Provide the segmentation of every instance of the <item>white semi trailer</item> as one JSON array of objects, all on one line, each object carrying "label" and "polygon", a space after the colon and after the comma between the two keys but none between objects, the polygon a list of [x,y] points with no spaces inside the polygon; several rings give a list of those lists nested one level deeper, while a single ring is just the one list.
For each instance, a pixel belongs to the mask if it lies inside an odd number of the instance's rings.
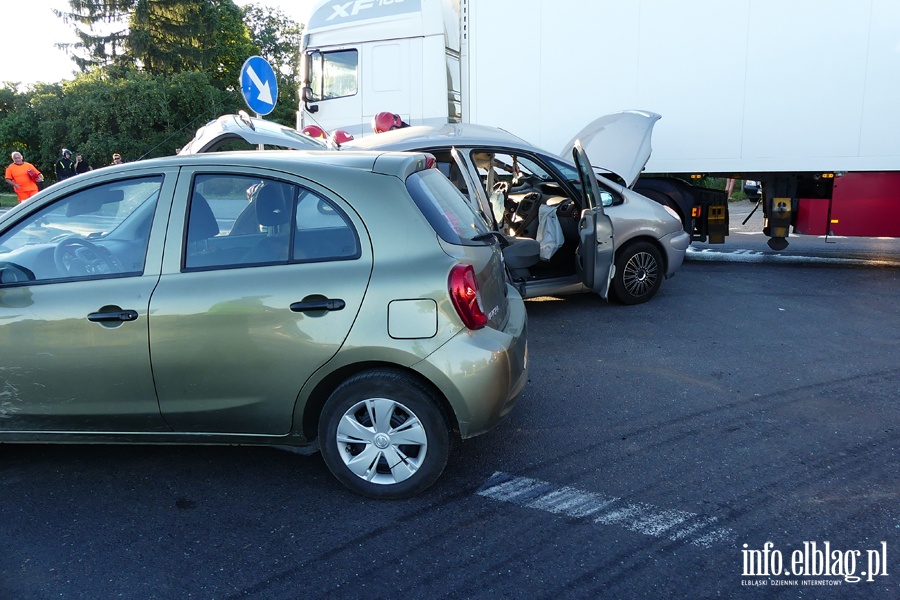
[{"label": "white semi trailer", "polygon": [[789,232],[825,235],[900,236],[900,121],[895,114],[900,102],[900,1],[888,0],[593,0],[322,0],[311,13],[303,39],[302,94],[297,127],[315,123],[329,130],[341,127],[356,136],[371,134],[370,119],[380,111],[395,112],[411,125],[460,121],[499,126],[543,148],[560,151],[576,131],[600,115],[628,109],[646,109],[663,115],[654,130],[652,159],[634,189],[677,210],[693,240],[724,241],[728,224],[725,195],[691,185],[702,174],[762,181],[766,231],[772,248],[783,249]]}]

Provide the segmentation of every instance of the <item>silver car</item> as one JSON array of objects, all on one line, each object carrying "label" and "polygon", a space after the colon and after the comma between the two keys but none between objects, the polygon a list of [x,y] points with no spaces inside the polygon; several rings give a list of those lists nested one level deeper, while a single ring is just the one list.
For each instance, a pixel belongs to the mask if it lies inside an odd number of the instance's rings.
[{"label": "silver car", "polygon": [[[563,158],[550,155],[502,129],[471,124],[450,124],[438,127],[410,127],[367,137],[344,144],[343,149],[417,150],[434,154],[441,169],[469,198],[492,229],[501,232],[511,245],[504,252],[515,284],[525,298],[588,291],[629,304],[645,302],[656,294],[664,278],[671,277],[680,267],[690,240],[676,212],[630,190],[650,156],[651,129],[660,115],[639,111],[629,111],[600,117],[572,139]],[[587,154],[610,174],[604,177],[589,166]],[[583,143],[588,152],[577,150]]]}]

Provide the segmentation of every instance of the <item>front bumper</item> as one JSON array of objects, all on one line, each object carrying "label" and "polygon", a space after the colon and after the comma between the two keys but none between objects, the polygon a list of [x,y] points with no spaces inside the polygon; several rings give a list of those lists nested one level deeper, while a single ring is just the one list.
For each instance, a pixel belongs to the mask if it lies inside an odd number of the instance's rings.
[{"label": "front bumper", "polygon": [[689,234],[683,230],[679,230],[662,238],[661,242],[666,255],[666,262],[667,268],[665,277],[670,278],[682,265],[687,249],[691,242]]}]

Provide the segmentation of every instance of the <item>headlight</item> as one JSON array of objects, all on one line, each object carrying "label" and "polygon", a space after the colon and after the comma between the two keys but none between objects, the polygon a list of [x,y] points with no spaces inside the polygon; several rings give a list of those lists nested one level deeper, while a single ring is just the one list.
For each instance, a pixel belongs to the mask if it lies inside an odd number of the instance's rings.
[{"label": "headlight", "polygon": [[682,222],[680,215],[672,208],[670,206],[666,205],[662,205],[663,208],[671,215],[680,222]]}]

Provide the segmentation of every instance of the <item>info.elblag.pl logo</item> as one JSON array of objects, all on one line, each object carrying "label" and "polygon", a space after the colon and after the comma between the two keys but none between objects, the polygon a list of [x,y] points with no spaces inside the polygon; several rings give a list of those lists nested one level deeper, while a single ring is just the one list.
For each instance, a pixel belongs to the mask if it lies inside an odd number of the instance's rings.
[{"label": "info.elblag.pl logo", "polygon": [[857,549],[845,550],[833,548],[830,542],[803,541],[802,548],[796,549],[787,554],[776,548],[772,542],[766,542],[761,549],[751,549],[743,543],[742,558],[743,567],[742,576],[766,579],[743,579],[742,585],[760,586],[773,585],[839,585],[843,583],[874,582],[877,578],[888,576],[887,545],[885,541],[880,542],[880,547],[862,550]]}]

